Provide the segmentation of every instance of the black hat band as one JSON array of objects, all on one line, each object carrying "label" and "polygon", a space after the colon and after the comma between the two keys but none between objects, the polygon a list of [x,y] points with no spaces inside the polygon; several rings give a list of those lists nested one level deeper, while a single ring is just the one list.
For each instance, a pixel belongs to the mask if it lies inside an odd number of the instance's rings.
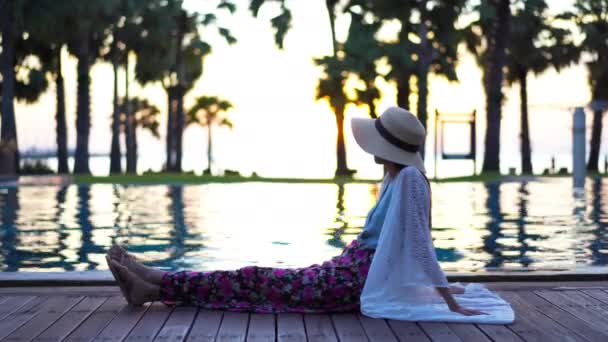
[{"label": "black hat band", "polygon": [[382,124],[379,118],[375,120],[375,126],[380,135],[390,143],[395,146],[399,148],[408,152],[415,153],[419,151],[419,146],[405,142],[396,137],[389,132]]}]

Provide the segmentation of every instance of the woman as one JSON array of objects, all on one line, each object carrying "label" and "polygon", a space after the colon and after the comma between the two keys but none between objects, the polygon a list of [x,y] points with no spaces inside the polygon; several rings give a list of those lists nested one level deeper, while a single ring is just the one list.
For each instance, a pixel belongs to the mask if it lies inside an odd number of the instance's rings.
[{"label": "woman", "polygon": [[[396,303],[392,296],[404,288],[415,284],[432,287],[452,312],[467,316],[485,314],[480,310],[460,305],[452,295],[464,293],[464,288],[448,284],[438,264],[430,236],[430,190],[418,148],[425,140],[425,130],[415,116],[401,108],[393,107],[388,109],[377,119],[353,119],[352,128],[357,143],[367,152],[374,155],[375,161],[384,165],[387,171],[376,206],[369,213],[362,233],[343,250],[342,254],[321,264],[303,268],[287,269],[250,266],[231,271],[191,272],[166,272],[143,265],[119,246],[113,246],[106,257],[111,270],[128,302],[135,305],[158,300],[168,304],[193,305],[205,308],[257,312],[334,312],[365,308],[372,315],[382,315],[387,298]],[[375,277],[365,284],[370,268]],[[390,241],[397,235],[404,241]],[[404,269],[392,268],[392,265],[402,265]],[[376,262],[374,255],[381,255]],[[418,289],[412,287],[412,294]]]}]

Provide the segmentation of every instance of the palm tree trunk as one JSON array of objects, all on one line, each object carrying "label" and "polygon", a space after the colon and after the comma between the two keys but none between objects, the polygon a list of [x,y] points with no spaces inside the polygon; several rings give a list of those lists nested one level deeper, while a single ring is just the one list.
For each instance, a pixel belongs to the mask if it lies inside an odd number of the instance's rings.
[{"label": "palm tree trunk", "polygon": [[411,92],[409,82],[411,75],[407,74],[406,76],[397,80],[397,103],[399,107],[409,110],[410,106],[409,100],[409,96]]},{"label": "palm tree trunk", "polygon": [[183,133],[185,124],[184,115],[183,105],[184,87],[179,85],[178,89],[177,106],[175,116],[176,114],[176,134],[175,138],[176,152],[176,172],[182,172],[183,141]]},{"label": "palm tree trunk", "polygon": [[57,149],[58,173],[63,174],[69,173],[67,143],[67,128],[65,108],[65,91],[64,80],[62,74],[62,69],[61,46],[58,46],[56,53],[56,100],[56,137]]},{"label": "palm tree trunk", "polygon": [[[427,129],[428,113],[428,66],[422,66],[422,67],[418,76],[418,90],[417,115],[419,120],[422,124],[426,130]],[[424,160],[425,152],[425,142],[424,140],[419,148],[419,153]]]},{"label": "palm tree trunk", "polygon": [[208,145],[207,154],[208,168],[210,175],[211,173],[212,159],[212,124],[210,120],[207,120],[208,134]]},{"label": "palm tree trunk", "polygon": [[[426,131],[427,128],[428,114],[428,75],[431,61],[429,57],[431,57],[421,53],[418,73],[417,77],[418,89],[417,116],[419,120],[422,124]],[[423,159],[425,155],[425,144],[424,140],[419,149],[419,152]]]},{"label": "palm tree trunk", "polygon": [[344,133],[344,106],[340,106],[337,108],[335,108],[335,113],[337,129],[337,167],[335,175],[338,176],[350,175],[347,165],[345,144]]},{"label": "palm tree trunk", "polygon": [[[417,76],[418,92],[417,115],[425,130],[427,129],[428,113],[428,76],[432,59],[433,50],[427,35],[428,29],[426,25],[422,24],[419,27],[419,35],[421,38],[419,53]],[[425,155],[425,142],[424,140],[419,149],[419,152],[424,160]],[[426,11],[422,13],[426,18]]]},{"label": "palm tree trunk", "polygon": [[127,173],[137,173],[137,160],[135,142],[134,136],[136,127],[135,116],[131,107],[131,102],[129,92],[129,85],[130,81],[129,76],[129,70],[128,51],[127,54],[125,68],[125,108],[126,122],[125,137],[127,169],[126,168]]},{"label": "palm tree trunk", "polygon": [[484,160],[482,168],[482,173],[500,172],[500,141],[501,119],[501,109],[503,97],[502,89],[503,77],[503,68],[505,64],[506,56],[506,43],[508,38],[510,15],[510,0],[496,0],[495,5],[497,13],[497,17],[494,22],[488,41],[488,62],[485,67],[484,76],[486,95],[486,106],[487,126],[485,140]]},{"label": "palm tree trunk", "polygon": [[531,160],[531,147],[529,129],[528,103],[527,94],[527,70],[521,70],[519,76],[520,87],[521,117],[521,146],[522,168],[522,174],[532,174],[533,172]]},{"label": "palm tree trunk", "polygon": [[74,170],[74,174],[90,174],[89,161],[89,150],[90,120],[90,58],[89,45],[90,35],[87,29],[83,29],[80,39],[77,54],[78,61],[77,66],[77,110],[76,127],[77,133],[76,150]]},{"label": "palm tree trunk", "polygon": [[[110,174],[122,173],[121,160],[122,158],[120,148],[120,114],[118,92],[118,71],[117,52],[114,50],[112,58],[113,75],[114,79],[113,90],[113,104],[112,127],[112,134],[110,158]],[[114,45],[112,49],[116,49]]]},{"label": "palm tree trunk", "polygon": [[134,124],[133,125],[132,139],[133,151],[133,159],[134,163],[133,168],[133,173],[137,173],[138,155],[138,148],[137,129],[138,127],[136,119],[134,112],[132,115]]},{"label": "palm tree trunk", "polygon": [[337,44],[335,26],[335,16],[334,9],[336,5],[337,1],[338,0],[326,0],[326,7],[328,12],[330,24],[332,38],[332,42],[333,56],[335,57],[337,53]]},{"label": "palm tree trunk", "polygon": [[173,171],[174,167],[174,163],[175,158],[174,151],[174,134],[175,130],[174,109],[174,87],[170,86],[166,88],[168,100],[167,117],[167,124],[166,147],[166,160],[165,171]]},{"label": "palm tree trunk", "polygon": [[3,80],[2,85],[1,120],[0,147],[0,161],[4,165],[0,169],[3,173],[14,174],[18,172],[19,166],[19,156],[17,134],[14,107],[14,89],[15,83],[14,62],[15,56],[14,35],[15,35],[13,23],[14,19],[14,2],[11,0],[5,0],[0,3],[0,20],[2,31],[2,40],[1,71]]},{"label": "palm tree trunk", "polygon": [[186,13],[182,11],[179,17],[177,39],[177,46],[175,60],[175,64],[177,80],[175,118],[176,123],[175,128],[175,145],[176,149],[175,172],[182,172],[182,144],[184,125],[184,116],[183,99],[185,88],[183,57],[183,50],[182,48],[185,30]]},{"label": "palm tree trunk", "polygon": [[[374,102],[374,98],[369,97],[371,98],[367,99],[367,103],[370,117],[374,119],[377,118],[377,110],[376,106]],[[366,86],[367,86],[367,89],[369,89],[373,87],[373,82],[368,82]]]},{"label": "palm tree trunk", "polygon": [[601,141],[602,130],[603,112],[602,110],[594,110],[593,120],[590,147],[589,157],[587,165],[587,170],[591,172],[599,172],[599,156]]},{"label": "palm tree trunk", "polygon": [[[410,82],[411,76],[411,72],[400,63],[396,63],[398,65],[392,66],[401,69],[397,72],[402,76],[397,79],[397,103],[399,107],[409,110],[410,106],[409,97],[411,93]],[[399,37],[399,41],[402,45],[404,49],[408,49],[408,45],[409,43],[407,26],[409,23],[409,13],[403,13],[399,20],[402,26],[400,31],[398,35]]]}]

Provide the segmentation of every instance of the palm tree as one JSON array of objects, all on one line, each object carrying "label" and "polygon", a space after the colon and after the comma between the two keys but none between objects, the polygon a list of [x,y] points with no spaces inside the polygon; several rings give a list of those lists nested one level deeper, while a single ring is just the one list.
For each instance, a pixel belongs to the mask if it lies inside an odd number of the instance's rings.
[{"label": "palm tree", "polygon": [[[114,30],[114,36],[119,43],[120,49],[118,53],[119,57],[119,63],[124,67],[124,74],[125,94],[122,102],[124,106],[121,110],[126,115],[124,132],[125,134],[126,158],[126,172],[131,173],[136,173],[137,169],[137,162],[136,121],[134,110],[136,109],[130,107],[131,103],[129,99],[130,79],[130,55],[140,43],[144,29],[140,21],[142,14],[151,3],[145,0],[123,0],[121,7],[122,17],[118,19],[119,21],[117,26]],[[114,157],[120,163],[120,150],[117,149],[118,158]],[[113,132],[119,133],[113,127]],[[115,145],[114,140],[112,146]]]},{"label": "palm tree", "polygon": [[[395,81],[398,90],[397,101],[399,106],[409,109],[410,79],[414,74],[417,80],[418,92],[417,114],[424,127],[427,128],[428,114],[428,74],[433,73],[447,77],[451,81],[457,81],[455,66],[458,60],[457,48],[460,38],[459,31],[453,26],[465,5],[465,0],[444,1],[358,0],[352,0],[349,4],[350,8],[358,7],[362,8],[365,14],[370,14],[380,22],[398,21],[401,25],[397,42],[382,43],[384,51],[392,70],[387,75],[387,79]],[[421,148],[421,153],[424,157],[424,144]]]},{"label": "palm tree", "polygon": [[545,0],[528,0],[523,3],[523,7],[518,7],[513,15],[507,54],[507,80],[510,84],[519,83],[520,91],[521,115],[521,131],[520,136],[521,142],[522,174],[532,174],[531,150],[527,94],[527,75],[531,72],[538,74],[543,72],[552,67],[558,70],[576,61],[579,56],[579,51],[570,40],[569,31],[552,26],[547,11],[548,7]]},{"label": "palm tree", "polygon": [[[342,57],[338,57],[338,51],[340,48],[336,38],[335,21],[339,0],[326,0],[325,3],[330,22],[332,45],[332,56],[317,58],[313,61],[323,69],[323,75],[317,86],[317,99],[327,99],[334,112],[336,119],[337,133],[337,144],[336,148],[337,156],[337,166],[335,176],[351,176],[355,171],[347,168],[346,151],[344,137],[344,113],[346,105],[349,101],[346,96],[343,90],[348,68]],[[250,5],[250,9],[253,15],[257,17],[260,9],[264,3],[275,2],[281,4],[281,13],[270,21],[275,31],[275,42],[279,48],[283,48],[284,39],[291,26],[291,12],[285,5],[285,0],[251,0]]]},{"label": "palm tree", "polygon": [[333,52],[332,56],[315,59],[315,63],[323,68],[323,73],[317,85],[317,93],[316,98],[321,99],[325,98],[333,109],[336,120],[337,133],[336,158],[337,165],[335,173],[335,176],[352,176],[356,171],[348,168],[347,163],[344,130],[345,109],[349,100],[344,91],[347,74],[347,67],[343,60],[344,56],[340,57],[338,53],[338,43],[336,39],[335,22],[337,10],[338,0],[326,0],[326,7],[329,18],[331,31]]},{"label": "palm tree", "polygon": [[[167,159],[165,169],[169,171],[177,172],[181,171],[182,139],[184,124],[183,98],[202,74],[203,68],[203,60],[211,51],[211,46],[202,40],[199,30],[199,25],[208,26],[214,25],[218,32],[230,45],[237,41],[226,28],[219,26],[214,13],[189,13],[182,9],[182,0],[156,1],[151,4],[142,15],[142,23],[143,31],[147,39],[141,41],[139,45],[134,48],[136,54],[146,58],[138,58],[135,68],[135,78],[142,84],[160,81],[168,94],[168,111],[166,145]],[[226,10],[231,13],[235,12],[235,7],[230,1],[220,0],[217,6],[217,10]]]},{"label": "palm tree", "polygon": [[291,11],[287,8],[285,4],[285,0],[250,0],[249,9],[254,17],[258,17],[259,12],[261,7],[266,3],[274,2],[279,3],[281,7],[281,11],[278,15],[271,19],[271,24],[275,32],[275,43],[279,49],[283,49],[284,45],[284,40],[287,33],[291,27],[291,22],[292,18]]},{"label": "palm tree", "polygon": [[92,64],[99,56],[101,45],[106,38],[107,30],[114,21],[117,8],[120,4],[120,0],[114,0],[90,2],[86,2],[75,0],[63,0],[70,8],[69,12],[63,19],[65,24],[72,28],[68,42],[68,50],[77,57],[77,93],[76,126],[77,134],[74,173],[81,174],[89,174],[89,139],[91,122],[90,113],[90,71]]},{"label": "palm tree", "polygon": [[[125,145],[130,149],[132,164],[127,172],[135,173],[137,169],[137,162],[138,158],[137,149],[137,128],[141,128],[149,131],[155,138],[160,138],[159,131],[159,124],[158,117],[160,113],[159,109],[145,99],[135,97],[131,98],[125,96],[120,99],[118,107],[120,120],[120,125],[125,133]],[[133,130],[131,137],[127,140],[128,134],[126,133],[129,128]]]},{"label": "palm tree", "polygon": [[[46,43],[33,37],[29,39],[29,31],[33,29],[34,22],[41,18],[33,16],[31,12],[26,15],[26,10],[34,5],[25,0],[18,1],[0,1],[2,38],[2,48],[3,52],[0,61],[0,71],[3,80],[0,84],[0,89],[2,93],[1,107],[0,160],[3,166],[0,172],[14,174],[19,171],[19,154],[14,103],[15,99],[31,103],[35,102],[47,88],[49,82],[45,76],[47,69],[46,63],[50,58],[51,51]],[[29,56],[36,56],[42,62],[37,65],[26,62]],[[21,76],[16,80],[16,74]]]},{"label": "palm tree", "polygon": [[2,73],[1,129],[0,140],[0,147],[2,162],[13,166],[8,168],[14,171],[9,173],[17,173],[19,162],[18,145],[14,105],[14,98],[15,76],[14,68],[15,50],[15,18],[17,3],[11,0],[0,0],[0,22],[2,33],[2,48],[0,72]]},{"label": "palm tree", "polygon": [[[426,130],[428,118],[428,77],[431,72],[444,76],[451,81],[458,81],[455,69],[458,58],[457,48],[460,40],[460,34],[454,25],[465,5],[465,0],[455,0],[451,1],[435,1],[430,4],[426,1],[416,2],[416,7],[420,16],[419,22],[413,26],[416,35],[420,41],[413,46],[417,57],[416,64],[416,71],[418,91],[417,115]],[[420,153],[424,158],[425,143],[420,148]]]},{"label": "palm tree", "polygon": [[356,96],[353,100],[357,105],[362,104],[368,106],[370,117],[376,118],[377,116],[375,101],[380,98],[380,92],[376,84],[376,78],[380,76],[376,69],[376,62],[385,55],[380,43],[376,40],[375,36],[381,25],[381,21],[375,21],[371,23],[366,23],[362,15],[354,12],[350,12],[351,20],[348,37],[343,45],[344,57],[349,71],[357,76],[363,82],[363,89],[359,88],[356,89]]},{"label": "palm tree", "polygon": [[64,174],[70,172],[68,164],[67,137],[67,128],[65,106],[65,88],[62,70],[62,50],[66,43],[69,36],[69,32],[72,28],[65,25],[63,19],[71,10],[67,1],[43,0],[37,0],[36,5],[29,8],[28,15],[29,20],[27,25],[30,35],[29,39],[33,39],[43,46],[44,52],[37,54],[49,79],[54,80],[56,91],[56,141],[57,149],[58,173]]},{"label": "palm tree", "polygon": [[574,17],[577,25],[584,35],[584,39],[580,46],[581,49],[588,54],[590,59],[586,64],[589,71],[588,74],[592,96],[592,109],[594,113],[591,136],[589,157],[587,165],[587,170],[594,172],[598,172],[598,167],[599,155],[601,143],[603,115],[608,108],[608,45],[606,42],[608,35],[608,0],[577,0],[574,5],[576,12],[568,16]]},{"label": "palm tree", "polygon": [[466,28],[466,42],[469,49],[477,57],[477,61],[483,70],[483,83],[486,96],[486,116],[487,126],[485,134],[484,162],[482,168],[482,173],[500,172],[500,138],[502,103],[504,96],[502,89],[504,77],[504,68],[506,64],[506,51],[511,19],[510,0],[483,0],[476,8],[480,17]]},{"label": "palm tree", "polygon": [[233,127],[233,123],[225,116],[225,112],[233,107],[229,101],[213,96],[201,96],[195,99],[195,103],[187,112],[186,125],[197,124],[203,127],[207,127],[208,132],[207,139],[207,153],[208,171],[211,175],[212,163],[212,127],[216,125],[221,126]]},{"label": "palm tree", "polygon": [[387,0],[351,0],[348,7],[359,6],[366,12],[371,14],[382,21],[397,21],[401,25],[395,42],[384,42],[382,45],[386,57],[391,69],[385,76],[386,79],[395,83],[397,92],[397,106],[410,110],[410,105],[409,98],[411,93],[410,80],[416,73],[416,62],[414,59],[414,46],[410,40],[409,36],[413,29],[412,21],[411,19],[413,8],[417,5],[415,1]]},{"label": "palm tree", "polygon": [[326,56],[326,57],[315,59],[315,63],[322,68],[323,73],[318,82],[317,89],[316,100],[323,99],[327,100],[334,113],[336,119],[337,135],[336,155],[337,157],[337,167],[335,173],[336,176],[347,176],[352,175],[353,170],[348,169],[347,165],[344,135],[344,130],[345,108],[349,100],[344,91],[344,88],[347,76],[347,69],[342,59],[332,56]]}]

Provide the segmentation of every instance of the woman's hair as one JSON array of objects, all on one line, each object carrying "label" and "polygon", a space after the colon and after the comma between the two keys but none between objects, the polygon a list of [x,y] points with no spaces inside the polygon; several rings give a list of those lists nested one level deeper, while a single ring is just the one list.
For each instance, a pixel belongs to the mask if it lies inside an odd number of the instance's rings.
[{"label": "woman's hair", "polygon": [[400,171],[404,168],[408,166],[407,165],[401,164],[391,161],[389,161],[380,157],[376,156],[374,156],[374,158],[375,162],[379,164],[388,162],[392,164]]},{"label": "woman's hair", "polygon": [[390,162],[394,165],[395,165],[398,170],[399,171],[400,171],[409,165],[398,164],[400,163]]}]

